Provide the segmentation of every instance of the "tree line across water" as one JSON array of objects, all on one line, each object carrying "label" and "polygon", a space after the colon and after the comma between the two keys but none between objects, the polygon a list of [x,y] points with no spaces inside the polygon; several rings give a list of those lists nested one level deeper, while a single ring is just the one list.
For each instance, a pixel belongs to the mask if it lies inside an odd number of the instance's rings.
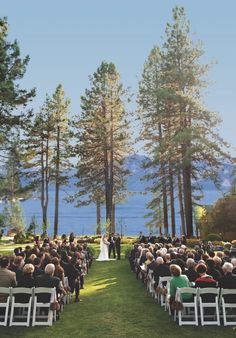
[{"label": "tree line across water", "polygon": [[[36,95],[36,90],[21,89],[19,80],[23,78],[29,61],[29,56],[21,58],[18,43],[8,41],[8,25],[6,17],[0,20],[0,149],[1,162],[0,194],[7,197],[11,202],[34,191],[39,191],[44,231],[47,232],[48,217],[49,185],[55,184],[54,236],[58,235],[59,213],[59,198],[60,188],[68,184],[71,168],[76,168],[76,193],[67,200],[79,207],[95,202],[97,209],[97,232],[101,233],[101,206],[105,205],[106,215],[106,224],[111,232],[115,231],[115,205],[124,200],[127,193],[127,178],[130,173],[124,165],[125,160],[133,151],[133,144],[142,139],[147,157],[143,164],[147,173],[144,178],[150,182],[149,189],[153,197],[147,205],[150,210],[148,226],[157,227],[165,234],[176,234],[176,211],[181,215],[181,233],[189,237],[194,234],[193,217],[193,206],[199,203],[202,196],[202,187],[199,182],[205,179],[211,179],[218,185],[220,172],[224,160],[233,161],[227,149],[228,145],[218,134],[217,129],[220,119],[218,115],[205,107],[202,98],[203,90],[207,85],[206,76],[210,65],[203,64],[201,58],[204,53],[201,44],[191,39],[190,24],[182,7],[174,7],[171,23],[167,23],[163,44],[153,47],[144,65],[137,97],[137,109],[130,114],[126,106],[131,99],[122,85],[119,73],[114,63],[103,62],[90,78],[90,85],[81,98],[81,112],[75,116],[70,110],[70,100],[66,97],[63,87],[60,83],[52,95],[47,95],[42,107],[37,110],[26,108]],[[133,122],[138,120],[141,127],[139,139],[132,142]],[[27,184],[22,186],[21,176],[26,177]],[[13,217],[10,209],[7,216]]]}]

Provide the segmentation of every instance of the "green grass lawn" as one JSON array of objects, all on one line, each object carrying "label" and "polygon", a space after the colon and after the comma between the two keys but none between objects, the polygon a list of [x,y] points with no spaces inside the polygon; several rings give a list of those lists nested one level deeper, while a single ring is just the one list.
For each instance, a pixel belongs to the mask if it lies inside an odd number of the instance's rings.
[{"label": "green grass lawn", "polygon": [[150,296],[140,282],[135,279],[135,275],[130,272],[128,261],[122,259],[121,261],[101,262],[94,262],[92,269],[86,279],[85,289],[81,293],[82,303],[73,303],[66,306],[60,320],[54,323],[52,327],[20,328],[0,328],[0,337],[23,337],[28,338],[51,337],[63,338],[70,337],[87,337],[92,338],[125,337],[138,338],[145,337],[149,338],[154,337],[183,338],[188,337],[195,338],[203,336],[209,338],[221,338],[236,337],[236,332],[231,327],[227,328],[223,327],[179,327],[173,320]]}]

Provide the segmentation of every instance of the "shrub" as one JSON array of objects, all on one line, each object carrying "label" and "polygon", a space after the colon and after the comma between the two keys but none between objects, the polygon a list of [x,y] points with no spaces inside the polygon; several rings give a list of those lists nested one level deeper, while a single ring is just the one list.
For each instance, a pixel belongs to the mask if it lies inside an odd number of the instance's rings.
[{"label": "shrub", "polygon": [[127,259],[130,255],[132,248],[132,246],[128,247],[127,247],[125,251],[125,258]]},{"label": "shrub", "polygon": [[187,239],[187,246],[192,247],[193,247],[199,244],[199,239],[197,238],[190,238],[192,239]]},{"label": "shrub", "polygon": [[96,251],[94,247],[90,246],[88,246],[88,248],[93,257],[95,256]]},{"label": "shrub", "polygon": [[222,239],[222,238],[219,234],[215,233],[211,233],[207,235],[204,240],[207,241],[221,241]]},{"label": "shrub", "polygon": [[24,233],[22,232],[20,232],[16,234],[15,235],[13,239],[13,240],[15,244],[25,244],[26,242],[26,237]]}]

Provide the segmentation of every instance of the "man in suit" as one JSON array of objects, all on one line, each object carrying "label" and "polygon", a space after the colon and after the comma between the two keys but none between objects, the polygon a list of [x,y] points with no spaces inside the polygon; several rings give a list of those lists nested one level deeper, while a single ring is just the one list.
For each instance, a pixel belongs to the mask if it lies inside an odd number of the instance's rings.
[{"label": "man in suit", "polygon": [[[226,289],[236,289],[236,275],[232,274],[233,269],[233,265],[231,263],[227,262],[225,262],[223,266],[223,268],[224,276],[220,278],[218,286],[221,288]],[[236,296],[234,295],[225,295],[225,301],[231,303],[236,303]]]},{"label": "man in suit", "polygon": [[15,287],[16,285],[16,273],[8,269],[9,265],[9,258],[5,256],[3,256],[0,260],[0,287]]},{"label": "man in suit", "polygon": [[16,256],[14,259],[13,263],[11,267],[9,267],[9,271],[10,270],[14,272],[15,272],[16,276],[17,283],[22,277],[23,275],[23,267],[25,263],[24,260],[25,259],[21,256]]},{"label": "man in suit", "polygon": [[113,257],[115,260],[116,256],[115,247],[116,247],[115,242],[116,240],[114,236],[114,233],[111,233],[108,240],[110,244],[109,245],[109,257],[110,259],[111,251],[113,252]]},{"label": "man in suit", "polygon": [[[60,289],[61,289],[60,280],[58,277],[54,277],[55,266],[52,264],[47,264],[47,265],[45,268],[45,273],[42,275],[36,276],[35,279],[35,287],[56,288],[56,294],[58,294]],[[42,302],[46,303],[50,301],[50,297],[49,294],[40,294],[39,297],[38,296],[40,302]]]},{"label": "man in suit", "polygon": [[[9,258],[5,256],[3,256],[0,260],[0,287],[7,287],[5,288],[11,287],[15,287],[16,285],[16,276],[15,272],[8,270],[9,264]],[[7,298],[7,296],[3,294],[0,294],[0,302],[5,302]]]},{"label": "man in suit", "polygon": [[138,242],[141,243],[147,244],[146,243],[146,238],[143,234],[141,230],[138,238]]},{"label": "man in suit", "polygon": [[119,234],[117,232],[115,243],[116,251],[117,255],[117,259],[120,260],[121,246],[121,238]]},{"label": "man in suit", "polygon": [[154,237],[152,232],[150,232],[147,240],[148,243],[154,244],[155,240],[155,237]]}]

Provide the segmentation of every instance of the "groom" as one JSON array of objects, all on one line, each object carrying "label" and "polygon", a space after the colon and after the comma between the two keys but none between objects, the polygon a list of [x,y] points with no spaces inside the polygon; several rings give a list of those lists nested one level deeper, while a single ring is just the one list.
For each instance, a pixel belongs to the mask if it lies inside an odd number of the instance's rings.
[{"label": "groom", "polygon": [[108,240],[110,244],[109,245],[109,257],[110,259],[111,251],[113,251],[113,257],[115,260],[116,256],[115,248],[116,246],[116,239],[114,235],[114,233],[111,233]]}]

